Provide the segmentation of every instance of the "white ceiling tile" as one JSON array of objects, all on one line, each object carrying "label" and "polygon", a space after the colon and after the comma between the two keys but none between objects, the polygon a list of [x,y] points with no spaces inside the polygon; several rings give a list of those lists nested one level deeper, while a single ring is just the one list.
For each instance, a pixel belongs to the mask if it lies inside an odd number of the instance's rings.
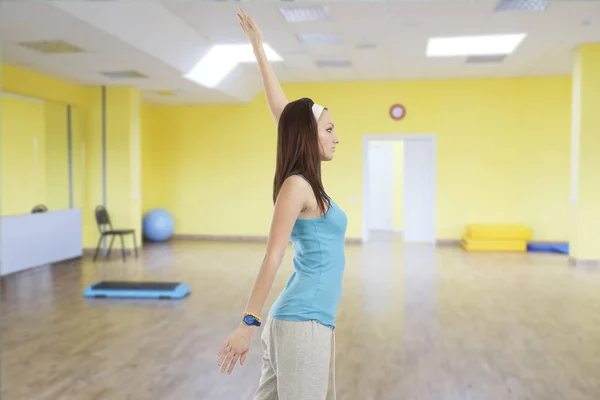
[{"label": "white ceiling tile", "polygon": [[308,69],[313,68],[315,64],[313,58],[308,54],[289,54],[284,57],[284,65],[289,69]]}]

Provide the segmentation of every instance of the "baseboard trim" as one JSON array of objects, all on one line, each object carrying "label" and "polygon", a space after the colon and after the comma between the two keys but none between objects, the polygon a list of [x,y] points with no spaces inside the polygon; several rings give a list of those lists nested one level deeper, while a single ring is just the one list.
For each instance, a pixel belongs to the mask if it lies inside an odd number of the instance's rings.
[{"label": "baseboard trim", "polygon": [[589,269],[600,269],[600,260],[596,259],[587,259],[589,260],[581,259],[577,259],[573,257],[569,257],[569,266],[574,268]]},{"label": "baseboard trim", "polygon": [[[118,256],[120,259],[121,255],[121,249],[122,248],[113,246],[111,253],[111,258]],[[83,255],[86,256],[92,256],[92,258],[95,254],[96,249],[94,248],[84,248],[83,251]],[[125,252],[126,256],[134,256],[135,254],[133,249],[127,249],[126,247]],[[103,258],[102,248],[99,253],[98,258],[99,259]],[[138,251],[138,255],[139,255],[142,249],[141,247],[137,249]]]},{"label": "baseboard trim", "polygon": [[[253,242],[266,243],[269,237],[265,236],[255,236],[233,235],[214,235],[192,234],[176,234],[172,236],[172,240],[191,241],[204,241],[239,242]],[[358,238],[346,238],[345,242],[349,244],[358,244],[362,243],[362,239]]]},{"label": "baseboard trim", "polygon": [[456,247],[460,246],[461,240],[457,239],[437,239],[436,241],[436,245],[442,247]]},{"label": "baseboard trim", "polygon": [[246,242],[267,242],[267,236],[255,236],[233,235],[216,235],[194,234],[175,234],[172,236],[172,240],[191,241],[216,241],[239,242],[239,241]]}]

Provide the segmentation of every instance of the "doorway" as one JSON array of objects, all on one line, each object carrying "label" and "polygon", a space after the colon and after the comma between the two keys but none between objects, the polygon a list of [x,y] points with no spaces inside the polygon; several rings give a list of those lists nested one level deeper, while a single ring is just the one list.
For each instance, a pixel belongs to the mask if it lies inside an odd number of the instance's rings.
[{"label": "doorway", "polygon": [[363,242],[368,242],[373,233],[387,232],[391,233],[401,231],[404,242],[415,243],[435,243],[435,135],[364,135],[363,140]]}]

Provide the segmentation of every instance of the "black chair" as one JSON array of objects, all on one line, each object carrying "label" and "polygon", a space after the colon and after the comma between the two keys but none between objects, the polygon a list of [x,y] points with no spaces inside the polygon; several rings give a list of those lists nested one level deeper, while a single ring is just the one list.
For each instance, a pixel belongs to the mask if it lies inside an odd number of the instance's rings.
[{"label": "black chair", "polygon": [[122,251],[122,258],[124,262],[126,259],[124,240],[124,235],[132,235],[134,247],[135,257],[138,257],[136,237],[134,229],[124,229],[114,230],[107,211],[104,206],[97,206],[95,210],[95,216],[98,228],[100,232],[100,236],[93,260],[95,261],[98,255],[102,241],[106,237],[110,236],[111,240],[106,257],[110,257],[110,255],[113,243],[116,236],[120,236]]},{"label": "black chair", "polygon": [[42,204],[38,204],[32,209],[31,213],[40,213],[47,212],[48,210],[46,206]]}]

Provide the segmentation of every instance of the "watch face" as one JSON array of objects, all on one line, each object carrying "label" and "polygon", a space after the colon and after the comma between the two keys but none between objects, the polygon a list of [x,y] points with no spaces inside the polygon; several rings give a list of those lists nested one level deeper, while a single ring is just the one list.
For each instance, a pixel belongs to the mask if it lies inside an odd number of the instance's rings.
[{"label": "watch face", "polygon": [[244,320],[247,324],[251,324],[253,321],[253,317],[248,315],[249,316],[245,316]]}]

